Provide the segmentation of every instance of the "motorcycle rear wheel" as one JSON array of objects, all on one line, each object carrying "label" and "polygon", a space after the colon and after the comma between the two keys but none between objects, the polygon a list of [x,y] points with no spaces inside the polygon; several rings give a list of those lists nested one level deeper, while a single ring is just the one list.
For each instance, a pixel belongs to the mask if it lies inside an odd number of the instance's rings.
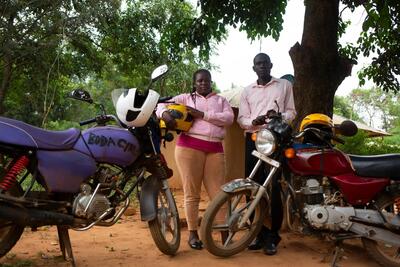
[{"label": "motorcycle rear wheel", "polygon": [[[391,245],[365,238],[362,238],[362,242],[366,250],[371,257],[377,262],[381,265],[387,267],[396,267],[400,266],[400,247],[395,247]],[[397,216],[400,216],[400,207],[396,207],[396,200],[399,201],[400,199],[400,191],[390,194],[386,194],[382,196],[376,201],[376,205],[383,213],[388,212],[393,213],[397,213]]]},{"label": "motorcycle rear wheel", "polygon": [[200,235],[206,249],[213,255],[221,257],[228,257],[236,254],[246,249],[247,247],[256,236],[262,227],[267,211],[267,202],[262,198],[255,208],[253,218],[248,220],[244,227],[239,228],[239,222],[252,202],[247,200],[252,196],[251,190],[243,190],[243,191],[232,193],[228,193],[221,191],[211,202],[207,208],[201,223],[200,230]]},{"label": "motorcycle rear wheel", "polygon": [[148,223],[152,237],[156,245],[161,252],[167,255],[175,255],[180,245],[180,221],[179,216],[176,205],[175,200],[169,187],[161,188],[159,192],[157,204],[157,217],[153,220],[148,222]]},{"label": "motorcycle rear wheel", "polygon": [[[0,219],[0,258],[7,254],[14,246],[20,238],[24,230],[24,227],[15,224],[9,221],[4,220]],[[3,181],[4,177],[8,170],[10,163],[14,160],[11,158],[0,154],[0,181]],[[16,197],[21,196],[23,191],[19,184],[15,184],[14,186],[4,193],[4,194]]]}]

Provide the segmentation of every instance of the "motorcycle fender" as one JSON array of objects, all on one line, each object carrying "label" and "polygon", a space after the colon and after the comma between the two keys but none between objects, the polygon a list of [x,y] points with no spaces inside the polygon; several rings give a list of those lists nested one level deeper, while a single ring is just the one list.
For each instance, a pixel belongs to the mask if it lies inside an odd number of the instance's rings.
[{"label": "motorcycle fender", "polygon": [[141,221],[150,221],[155,219],[157,215],[157,200],[160,188],[161,188],[161,181],[155,176],[149,176],[143,183],[141,187],[140,198],[139,202],[140,202]]},{"label": "motorcycle fender", "polygon": [[[249,189],[254,193],[256,193],[258,189],[261,185],[250,179],[236,179],[229,182],[227,183],[222,186],[222,190],[227,193],[232,193],[239,192],[245,190],[249,190]],[[268,195],[265,191],[264,196],[267,200],[268,199]]]}]

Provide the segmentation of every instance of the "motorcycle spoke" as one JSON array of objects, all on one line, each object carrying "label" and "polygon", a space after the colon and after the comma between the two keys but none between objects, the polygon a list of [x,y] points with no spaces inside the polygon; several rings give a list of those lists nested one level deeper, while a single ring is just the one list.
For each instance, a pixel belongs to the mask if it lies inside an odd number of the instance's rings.
[{"label": "motorcycle spoke", "polygon": [[218,225],[213,225],[212,229],[214,230],[221,231],[228,231],[229,229],[229,225],[227,224],[219,224],[221,225],[216,224]]},{"label": "motorcycle spoke", "polygon": [[236,233],[237,232],[229,232],[229,234],[226,240],[223,244],[224,247],[227,247],[229,245],[233,238]]},{"label": "motorcycle spoke", "polygon": [[167,232],[167,229],[165,221],[161,221],[161,232],[162,232],[165,237]]},{"label": "motorcycle spoke", "polygon": [[166,225],[166,229],[170,234],[174,234],[174,232],[171,226],[172,225]]},{"label": "motorcycle spoke", "polygon": [[169,233],[173,235],[174,233],[174,231],[171,225],[171,221],[170,218],[171,218],[168,214],[167,217],[163,217],[166,219],[162,219],[160,222],[162,227],[162,229],[161,229],[164,236],[166,236],[167,233]]},{"label": "motorcycle spoke", "polygon": [[232,203],[231,198],[229,201],[230,205],[229,205],[231,208],[231,210],[235,210],[237,206],[240,202],[240,199],[241,201],[243,195],[239,195],[238,197],[237,195]]},{"label": "motorcycle spoke", "polygon": [[396,259],[400,259],[400,248],[398,248],[394,257]]},{"label": "motorcycle spoke", "polygon": [[234,212],[236,213],[241,213],[245,210],[248,209],[248,208],[251,204],[251,202],[247,202],[245,206],[244,204],[244,206],[239,208],[239,209]]},{"label": "motorcycle spoke", "polygon": [[164,199],[162,194],[159,194],[160,205],[162,209],[163,208],[166,206],[165,203]]}]

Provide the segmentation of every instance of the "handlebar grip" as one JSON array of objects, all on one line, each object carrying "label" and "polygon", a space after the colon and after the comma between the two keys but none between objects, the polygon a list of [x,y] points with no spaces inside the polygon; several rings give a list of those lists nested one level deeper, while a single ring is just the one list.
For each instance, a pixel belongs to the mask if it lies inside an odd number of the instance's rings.
[{"label": "handlebar grip", "polygon": [[96,118],[91,118],[93,119],[90,119],[79,122],[79,125],[82,126],[92,123],[96,122],[97,121]]},{"label": "handlebar grip", "polygon": [[173,96],[165,96],[167,97],[162,97],[158,99],[158,103],[164,103],[173,98]]}]

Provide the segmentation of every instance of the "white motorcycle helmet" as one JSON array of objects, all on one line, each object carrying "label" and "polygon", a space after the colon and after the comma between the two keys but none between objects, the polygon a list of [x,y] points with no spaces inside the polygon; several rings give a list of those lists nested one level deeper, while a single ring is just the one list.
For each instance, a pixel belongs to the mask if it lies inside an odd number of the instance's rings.
[{"label": "white motorcycle helmet", "polygon": [[144,126],[151,116],[158,103],[159,95],[158,93],[152,90],[148,90],[144,95],[139,92],[136,88],[130,88],[132,89],[125,90],[119,97],[116,103],[116,110],[117,116],[120,121],[126,125],[130,127],[140,127]]}]

